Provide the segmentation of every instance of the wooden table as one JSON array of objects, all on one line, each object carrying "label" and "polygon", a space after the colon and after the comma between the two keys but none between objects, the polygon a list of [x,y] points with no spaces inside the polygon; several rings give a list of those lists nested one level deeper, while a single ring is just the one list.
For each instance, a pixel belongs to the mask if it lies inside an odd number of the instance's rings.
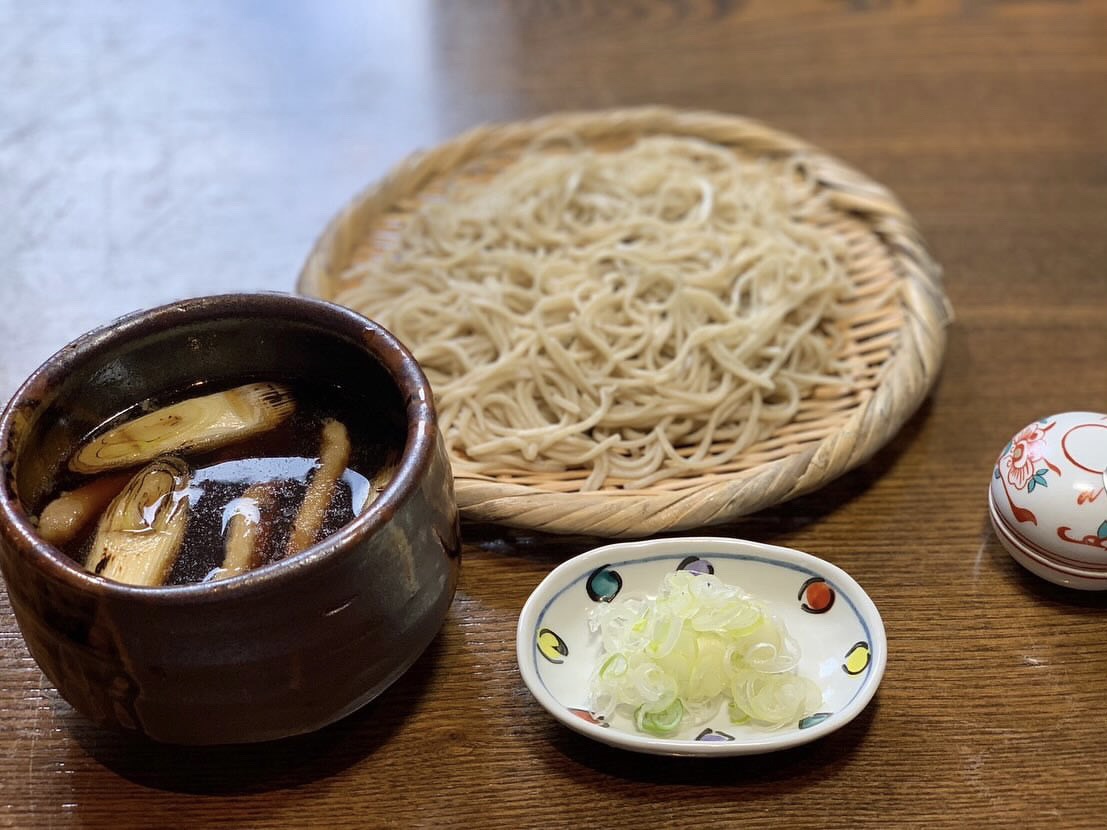
[{"label": "wooden table", "polygon": [[651,103],[743,113],[800,134],[892,187],[915,215],[941,264],[955,312],[943,376],[921,410],[877,458],[820,492],[712,532],[798,547],[839,564],[865,586],[884,615],[890,643],[888,670],[876,699],[852,725],[812,745],[766,757],[713,761],[640,757],[595,745],[548,718],[525,689],[514,666],[514,626],[524,598],[549,569],[596,540],[540,538],[468,526],[461,586],[440,637],[406,677],[365,710],[318,734],[271,745],[189,751],[146,745],[89,726],[61,700],[28,656],[4,597],[0,599],[0,825],[8,827],[580,827],[1077,826],[1100,827],[1107,780],[1100,749],[1107,722],[1107,603],[1102,596],[1058,589],[1027,574],[1006,555],[988,524],[985,491],[995,458],[1011,434],[1038,416],[1071,409],[1103,409],[1107,377],[1107,5],[1094,2],[864,0],[450,1],[398,3],[0,3],[0,308],[0,397],[64,341],[121,313],[178,297],[234,289],[289,289],[315,234],[345,199],[409,151],[477,123],[568,109]]}]

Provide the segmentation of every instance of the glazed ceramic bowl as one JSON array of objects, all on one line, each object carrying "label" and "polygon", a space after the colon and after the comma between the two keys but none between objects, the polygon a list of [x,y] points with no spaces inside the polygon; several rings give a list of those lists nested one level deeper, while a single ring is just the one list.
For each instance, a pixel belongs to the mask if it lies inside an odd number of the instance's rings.
[{"label": "glazed ceramic bowl", "polygon": [[1107,464],[1107,415],[1091,412],[1066,412],[1035,421],[1016,433],[1002,450],[994,468],[989,491],[989,511],[997,537],[1016,561],[1038,576],[1058,584],[1086,590],[1107,590],[1107,498],[1104,475]]},{"label": "glazed ceramic bowl", "polygon": [[[97,722],[176,744],[218,744],[263,741],[316,730],[358,709],[395,681],[431,642],[446,616],[458,575],[459,535],[450,469],[437,428],[431,393],[425,377],[410,353],[384,329],[352,312],[330,304],[286,295],[262,294],[199,298],[134,314],[75,340],[39,368],[17,392],[0,418],[0,563],[12,607],[30,653],[66,701]],[[101,579],[38,537],[31,516],[40,509],[61,464],[87,431],[141,400],[203,380],[229,386],[243,377],[303,378],[322,383],[337,395],[356,387],[370,392],[364,417],[396,422],[402,458],[390,484],[360,516],[333,535],[288,559],[221,582],[150,588]]]}]

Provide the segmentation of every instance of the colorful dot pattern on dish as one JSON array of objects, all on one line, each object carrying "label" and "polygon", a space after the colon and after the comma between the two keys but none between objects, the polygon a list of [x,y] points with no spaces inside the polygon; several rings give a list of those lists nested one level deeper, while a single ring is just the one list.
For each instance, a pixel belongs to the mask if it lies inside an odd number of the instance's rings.
[{"label": "colorful dot pattern on dish", "polygon": [[616,597],[622,588],[622,579],[617,571],[610,570],[608,565],[604,565],[592,572],[586,583],[586,590],[590,599],[597,602],[610,602]]},{"label": "colorful dot pattern on dish", "polygon": [[555,632],[547,628],[539,629],[537,638],[538,650],[543,656],[552,663],[558,664],[562,663],[569,652],[568,647],[562,638]]},{"label": "colorful dot pattern on dish", "polygon": [[734,736],[724,732],[709,728],[705,728],[695,738],[696,741],[718,742],[733,741],[735,740]]},{"label": "colorful dot pattern on dish", "polygon": [[[834,606],[837,592],[824,578],[816,576],[807,579],[798,585],[796,600],[804,612],[815,615],[826,614]],[[591,572],[583,585],[591,602],[612,602],[623,588],[623,579],[619,572],[608,563]],[[562,664],[569,653],[569,646],[559,634],[549,628],[540,628],[537,633],[537,649],[551,664]],[[864,640],[853,643],[844,656],[841,668],[847,675],[856,676],[862,674],[872,663],[871,645]],[[687,556],[677,565],[676,569],[711,575],[715,574],[715,567],[709,560],[696,556]],[[695,741],[734,741],[734,736],[716,729],[705,728],[696,736]],[[808,729],[830,718],[834,712],[821,711],[802,718],[796,726],[800,729]],[[610,725],[585,708],[569,707],[570,712],[588,722],[604,727]],[[797,578],[803,574],[797,572]]]},{"label": "colorful dot pattern on dish", "polygon": [[797,597],[801,604],[801,608],[806,612],[814,614],[826,613],[833,606],[836,594],[831,586],[822,577],[812,577],[803,583]]},{"label": "colorful dot pattern on dish", "polygon": [[854,675],[859,675],[871,664],[871,649],[867,642],[861,641],[854,644],[847,653],[843,664],[843,668],[847,674]]},{"label": "colorful dot pattern on dish", "polygon": [[798,728],[805,729],[809,728],[818,724],[830,717],[832,713],[826,712],[819,712],[806,717],[805,717],[799,721]]},{"label": "colorful dot pattern on dish", "polygon": [[695,556],[688,556],[677,566],[677,570],[687,570],[695,573],[710,574],[715,574],[714,566],[708,561]]},{"label": "colorful dot pattern on dish", "polygon": [[586,709],[574,707],[570,707],[569,711],[574,715],[589,723],[602,727],[608,727],[609,725],[602,716],[598,716]]}]

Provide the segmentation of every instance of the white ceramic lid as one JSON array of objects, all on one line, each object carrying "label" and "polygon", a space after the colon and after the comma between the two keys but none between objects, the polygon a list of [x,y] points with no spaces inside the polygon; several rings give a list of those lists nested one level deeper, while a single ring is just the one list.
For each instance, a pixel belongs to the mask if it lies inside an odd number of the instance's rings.
[{"label": "white ceramic lid", "polygon": [[1001,452],[992,473],[989,494],[990,515],[998,537],[1015,559],[1036,574],[1057,583],[1081,588],[1107,589],[1107,490],[1103,473],[1107,466],[1107,415],[1091,412],[1066,412],[1035,421],[1016,433]]}]

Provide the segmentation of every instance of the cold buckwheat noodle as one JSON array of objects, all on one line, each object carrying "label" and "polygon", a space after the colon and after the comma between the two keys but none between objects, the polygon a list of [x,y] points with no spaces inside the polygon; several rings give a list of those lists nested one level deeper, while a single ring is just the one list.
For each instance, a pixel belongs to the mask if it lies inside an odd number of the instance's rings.
[{"label": "cold buckwheat noodle", "polygon": [[818,224],[818,212],[826,209],[815,184],[795,160],[748,159],[694,138],[648,137],[618,151],[531,149],[489,181],[422,200],[383,251],[345,272],[336,300],[379,321],[414,352],[435,390],[441,428],[457,473],[485,475],[578,471],[581,489],[637,488],[718,468],[795,416],[801,400],[820,385],[850,383],[852,367],[838,356],[851,288],[843,244]]}]

